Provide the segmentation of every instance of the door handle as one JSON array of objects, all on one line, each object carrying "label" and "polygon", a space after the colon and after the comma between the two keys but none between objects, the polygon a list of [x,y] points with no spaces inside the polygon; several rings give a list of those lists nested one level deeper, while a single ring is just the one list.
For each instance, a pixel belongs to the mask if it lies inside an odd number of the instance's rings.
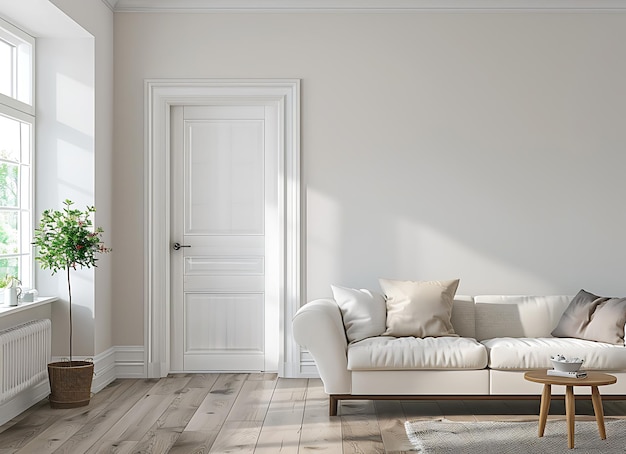
[{"label": "door handle", "polygon": [[175,242],[173,245],[173,249],[176,250],[178,250],[182,248],[191,247],[191,245],[182,245],[178,242]]}]

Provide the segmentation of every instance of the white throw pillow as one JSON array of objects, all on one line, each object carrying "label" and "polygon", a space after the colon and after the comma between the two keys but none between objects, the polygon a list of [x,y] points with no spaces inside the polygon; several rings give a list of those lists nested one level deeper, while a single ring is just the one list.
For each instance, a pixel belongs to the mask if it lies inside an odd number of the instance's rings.
[{"label": "white throw pillow", "polygon": [[385,335],[398,337],[411,336],[418,338],[445,336],[457,336],[451,323],[451,313],[455,294],[460,280],[430,281],[405,281],[378,279],[386,299],[387,314]]},{"label": "white throw pillow", "polygon": [[367,338],[381,335],[386,330],[386,307],[384,297],[380,294],[364,289],[354,289],[331,285],[332,292],[335,300],[340,307],[347,336],[349,342],[355,342]]}]

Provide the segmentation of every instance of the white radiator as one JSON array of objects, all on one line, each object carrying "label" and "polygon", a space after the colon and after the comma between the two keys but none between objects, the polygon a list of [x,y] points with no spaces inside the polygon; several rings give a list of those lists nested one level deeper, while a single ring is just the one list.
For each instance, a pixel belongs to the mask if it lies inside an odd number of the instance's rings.
[{"label": "white radiator", "polygon": [[33,321],[0,331],[0,403],[7,401],[25,389],[40,382],[47,377],[47,366],[51,358],[51,322],[47,319],[41,320]]}]

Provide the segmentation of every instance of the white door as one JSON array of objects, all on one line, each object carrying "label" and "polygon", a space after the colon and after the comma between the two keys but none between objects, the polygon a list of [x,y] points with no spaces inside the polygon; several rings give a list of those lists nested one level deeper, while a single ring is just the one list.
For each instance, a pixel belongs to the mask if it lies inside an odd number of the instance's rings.
[{"label": "white door", "polygon": [[256,105],[173,106],[171,113],[171,250],[170,255],[171,277],[171,371],[254,371],[275,370],[278,362],[278,340],[279,224],[277,220],[278,186],[278,109],[274,104]]}]

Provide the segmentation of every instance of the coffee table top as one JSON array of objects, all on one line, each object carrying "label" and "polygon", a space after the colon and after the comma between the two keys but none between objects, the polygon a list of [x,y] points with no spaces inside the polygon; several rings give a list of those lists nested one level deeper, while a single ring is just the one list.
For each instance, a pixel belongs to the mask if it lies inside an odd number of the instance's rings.
[{"label": "coffee table top", "polygon": [[524,373],[524,378],[527,380],[538,383],[554,385],[577,386],[600,386],[613,384],[617,382],[617,378],[609,374],[599,372],[587,371],[587,377],[583,378],[573,378],[548,375],[546,370],[538,370]]}]

